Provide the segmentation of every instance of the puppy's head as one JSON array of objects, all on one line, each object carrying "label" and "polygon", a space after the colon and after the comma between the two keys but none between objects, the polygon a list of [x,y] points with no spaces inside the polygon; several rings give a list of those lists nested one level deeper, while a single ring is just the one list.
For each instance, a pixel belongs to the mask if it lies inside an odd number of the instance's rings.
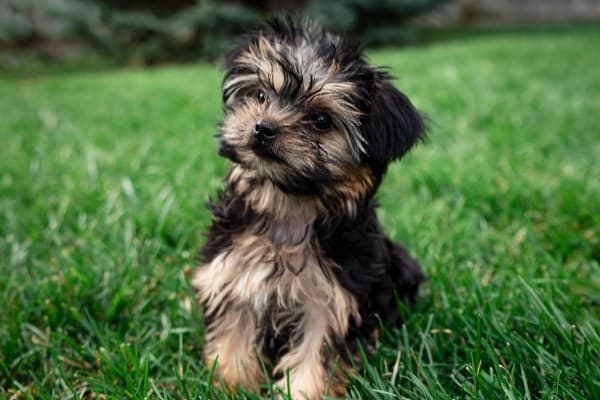
[{"label": "puppy's head", "polygon": [[339,37],[326,32],[319,25],[287,19],[274,19],[257,32],[244,37],[226,58],[226,73],[223,84],[223,97],[225,116],[219,135],[220,153],[245,169],[252,170],[258,179],[268,179],[285,193],[355,197],[369,196],[377,186],[389,162],[402,157],[424,134],[423,120],[407,97],[394,88],[387,74],[367,64],[358,48]]}]

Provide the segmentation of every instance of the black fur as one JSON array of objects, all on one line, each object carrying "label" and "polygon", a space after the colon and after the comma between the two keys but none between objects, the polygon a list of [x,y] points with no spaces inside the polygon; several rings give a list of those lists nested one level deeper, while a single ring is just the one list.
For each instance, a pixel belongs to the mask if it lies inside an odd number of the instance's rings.
[{"label": "black fur", "polygon": [[[334,270],[335,278],[349,291],[357,297],[362,322],[352,321],[347,337],[338,339],[340,354],[346,355],[353,350],[358,342],[368,347],[372,344],[372,332],[382,324],[398,325],[402,323],[399,313],[397,299],[412,307],[416,303],[419,285],[425,278],[416,260],[409,254],[405,248],[393,242],[386,237],[376,215],[376,205],[373,200],[368,200],[362,206],[357,218],[338,215],[316,221],[312,239],[323,251],[326,256],[342,268]],[[247,207],[243,198],[235,196],[228,187],[221,193],[217,202],[211,204],[213,220],[206,243],[202,249],[202,263],[209,263],[222,251],[230,246],[232,237],[256,226],[268,226],[269,216],[260,216]],[[273,332],[270,323],[266,323],[274,317],[267,314],[259,343],[266,356],[273,359],[286,351],[290,344],[289,327],[285,327],[278,333]],[[273,274],[282,273],[281,266],[274,265]],[[214,316],[205,315],[206,319]]]},{"label": "black fur", "polygon": [[[346,96],[362,112],[361,132],[366,142],[366,153],[361,155],[361,160],[372,168],[378,180],[382,178],[389,163],[399,159],[417,143],[425,138],[426,126],[424,119],[405,95],[393,86],[392,77],[387,72],[372,66],[364,59],[359,45],[343,38],[327,34],[318,24],[307,28],[302,22],[290,17],[272,19],[257,31],[242,37],[234,48],[226,57],[224,82],[241,75],[255,73],[246,66],[239,65],[236,60],[240,55],[259,42],[260,38],[268,38],[281,41],[291,47],[304,39],[310,41],[324,64],[336,62],[343,66],[344,79],[354,84],[357,89]],[[272,63],[281,66],[284,73],[284,84],[278,95],[287,101],[286,107],[294,107],[314,95],[318,88],[314,88],[313,81],[307,82],[301,71],[301,66],[293,62],[293,53],[285,48],[279,53],[274,55]],[[316,193],[319,185],[308,185],[301,181],[296,189],[291,181],[288,186],[280,185],[281,190],[292,193]],[[221,141],[220,155],[239,163],[235,151],[226,143]],[[308,173],[301,177],[295,176],[297,180],[306,179],[316,182],[329,183],[328,179]],[[232,87],[223,91],[223,99],[226,103],[231,96]],[[236,87],[244,94],[252,94],[253,88]],[[262,83],[268,87],[272,84],[262,76]],[[347,129],[347,121],[340,120],[337,122]],[[321,172],[316,168],[315,173]],[[303,85],[308,88],[301,89]]]},{"label": "black fur", "polygon": [[[357,198],[352,199],[354,212],[349,213],[336,206],[335,200],[345,203],[346,199],[331,199],[327,187],[337,183],[322,165],[315,165],[311,171],[291,171],[286,180],[272,182],[285,194],[304,197],[308,200],[318,198],[326,205],[329,213],[309,222],[310,242],[323,258],[332,261],[339,267],[325,272],[330,279],[338,281],[357,301],[361,320],[352,318],[347,336],[334,338],[338,354],[343,355],[354,352],[357,342],[368,346],[374,343],[374,333],[381,323],[401,324],[397,300],[413,305],[416,301],[418,288],[424,277],[417,262],[404,248],[386,237],[376,215],[376,206],[373,196],[383,177],[389,163],[400,158],[414,146],[425,134],[425,125],[421,116],[406,96],[394,87],[388,74],[371,66],[364,60],[358,47],[351,43],[327,34],[320,28],[309,28],[292,19],[275,19],[255,33],[244,37],[226,58],[226,82],[244,74],[254,73],[235,61],[251,46],[256,46],[262,37],[288,44],[271,62],[278,64],[283,71],[283,87],[278,94],[281,102],[289,102],[289,109],[296,107],[301,113],[302,96],[310,97],[313,86],[302,73],[288,49],[300,41],[308,39],[326,65],[335,62],[341,65],[343,78],[356,89],[346,97],[360,112],[360,132],[364,140],[364,151],[356,161],[356,167],[370,170],[373,178],[369,188]],[[235,183],[229,176],[227,185],[211,207],[213,218],[207,241],[202,250],[202,263],[209,264],[220,254],[231,249],[235,237],[249,230],[258,235],[262,227],[268,227],[272,222],[270,214],[259,214],[249,206],[245,193],[236,192]],[[272,323],[277,318],[277,306],[271,305],[259,323],[260,333],[256,343],[267,357],[275,359],[295,345],[291,337],[291,327]],[[240,164],[235,148],[221,138],[220,155]],[[222,93],[226,102],[252,89],[244,87],[230,87]],[[230,304],[224,303],[217,308],[212,315],[205,315],[209,329],[218,313],[223,313]],[[281,272],[284,267],[274,262],[272,276]],[[250,189],[257,187],[259,182],[247,182]],[[238,106],[235,102],[228,106],[227,113]]]},{"label": "black fur", "polygon": [[374,202],[369,201],[356,219],[340,218],[325,220],[316,228],[316,239],[327,256],[343,268],[334,270],[336,277],[359,301],[362,324],[356,329],[363,334],[371,332],[378,326],[378,319],[393,324],[400,323],[395,295],[410,305],[415,304],[419,283],[425,278],[418,264],[402,246],[393,243],[386,237],[377,219]]},{"label": "black fur", "polygon": [[371,91],[368,112],[365,113],[366,119],[363,132],[368,145],[366,160],[376,169],[384,170],[390,162],[400,158],[411,149],[414,144],[423,139],[425,132],[425,125],[424,120],[406,96],[393,86],[387,73],[375,70],[374,75],[374,81]]}]

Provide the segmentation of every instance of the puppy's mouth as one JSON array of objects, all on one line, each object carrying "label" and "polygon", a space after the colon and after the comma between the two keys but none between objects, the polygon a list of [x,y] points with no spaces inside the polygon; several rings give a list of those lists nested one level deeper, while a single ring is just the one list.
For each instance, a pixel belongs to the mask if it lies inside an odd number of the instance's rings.
[{"label": "puppy's mouth", "polygon": [[262,142],[256,139],[254,139],[251,144],[251,148],[254,154],[258,157],[264,160],[278,162],[283,162],[283,160],[280,156],[276,154],[273,147],[273,143]]}]

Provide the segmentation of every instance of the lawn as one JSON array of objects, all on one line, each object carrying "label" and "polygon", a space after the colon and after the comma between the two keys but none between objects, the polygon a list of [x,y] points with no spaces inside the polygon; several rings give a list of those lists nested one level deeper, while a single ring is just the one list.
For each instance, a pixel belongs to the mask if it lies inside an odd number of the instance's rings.
[{"label": "lawn", "polygon": [[[600,26],[538,33],[508,33],[441,42],[419,48],[370,51],[372,62],[390,67],[399,85],[430,118],[430,139],[390,169],[379,194],[380,214],[387,232],[417,255],[429,277],[417,308],[407,313],[404,328],[387,327],[379,350],[349,387],[348,399],[600,399],[600,51]],[[32,77],[0,76],[0,398],[22,399],[227,398],[211,385],[210,372],[201,364],[202,324],[185,275],[195,265],[209,219],[204,203],[219,189],[227,164],[217,157],[214,136],[220,116],[220,72],[211,65],[193,65],[144,70],[62,73]]]}]

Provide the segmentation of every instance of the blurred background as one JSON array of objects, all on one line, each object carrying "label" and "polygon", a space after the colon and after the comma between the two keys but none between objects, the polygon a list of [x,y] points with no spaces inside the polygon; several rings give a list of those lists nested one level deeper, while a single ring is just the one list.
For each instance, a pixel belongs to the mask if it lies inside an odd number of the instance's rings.
[{"label": "blurred background", "polygon": [[258,24],[267,15],[284,11],[289,11],[321,19],[327,28],[361,40],[367,46],[393,46],[424,43],[463,34],[468,31],[504,27],[550,26],[595,21],[600,20],[600,0],[333,0],[329,1],[307,0],[250,0],[228,1],[200,0],[0,0],[0,68],[11,70],[33,65],[63,64],[126,65],[143,66],[164,63],[219,59],[235,36]]}]

